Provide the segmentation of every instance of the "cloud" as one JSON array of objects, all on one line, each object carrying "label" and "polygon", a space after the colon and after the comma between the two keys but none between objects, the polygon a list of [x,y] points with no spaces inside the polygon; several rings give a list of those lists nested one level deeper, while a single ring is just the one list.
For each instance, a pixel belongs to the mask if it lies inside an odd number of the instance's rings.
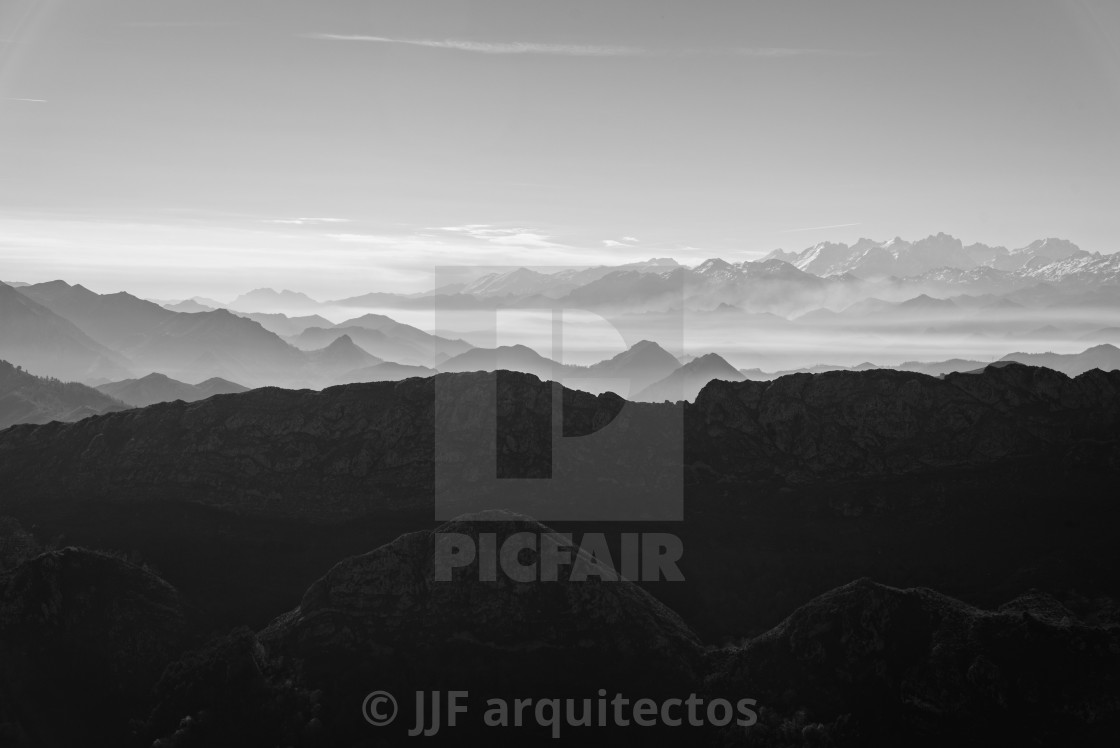
[{"label": "cloud", "polygon": [[351,243],[368,244],[384,246],[393,246],[401,244],[409,238],[405,237],[388,235],[362,234],[349,233],[343,233],[339,234],[326,234],[328,238],[338,241]]},{"label": "cloud", "polygon": [[309,225],[349,223],[351,219],[324,217],[310,217],[306,218],[296,218],[274,219],[265,220],[264,223],[287,225]]},{"label": "cloud", "polygon": [[614,45],[581,45],[520,42],[484,42],[448,39],[439,40],[431,39],[398,39],[386,37],[361,35],[313,34],[309,38],[334,41],[355,41],[407,45],[485,54],[524,54],[601,57],[638,56],[648,53],[643,48]]},{"label": "cloud", "polygon": [[463,226],[441,227],[439,231],[462,234],[487,243],[506,246],[548,248],[552,248],[560,246],[551,240],[551,236],[529,228],[509,227],[496,227],[489,224],[468,224]]},{"label": "cloud", "polygon": [[607,247],[629,247],[633,244],[640,241],[635,237],[629,236],[623,236],[616,239],[607,239],[602,241],[603,245]]},{"label": "cloud", "polygon": [[805,232],[839,228],[859,226],[861,222],[855,222],[853,223],[848,223],[811,227],[788,229],[775,232],[776,233],[790,233]]},{"label": "cloud", "polygon": [[24,102],[31,103],[47,103],[46,99],[31,98],[9,97],[5,97],[5,100],[10,101]]},{"label": "cloud", "polygon": [[410,39],[365,35],[315,33],[302,35],[306,38],[331,41],[348,41],[403,45],[494,55],[542,55],[588,57],[722,57],[731,56],[775,58],[801,56],[861,56],[869,53],[822,49],[753,47],[723,47],[675,49],[660,49],[622,45],[557,44],[530,42],[484,42],[469,40],[445,39]]}]

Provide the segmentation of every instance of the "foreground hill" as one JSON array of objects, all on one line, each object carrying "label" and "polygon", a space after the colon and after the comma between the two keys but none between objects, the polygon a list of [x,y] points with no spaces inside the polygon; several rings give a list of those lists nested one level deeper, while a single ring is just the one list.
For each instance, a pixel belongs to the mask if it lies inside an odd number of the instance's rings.
[{"label": "foreground hill", "polygon": [[0,640],[7,644],[0,648],[0,741],[5,745],[126,745],[131,736],[129,720],[150,705],[150,693],[166,665],[180,655],[189,641],[187,614],[177,590],[150,570],[109,555],[76,548],[66,548],[35,557],[10,571],[0,573]]},{"label": "foreground hill", "polygon": [[38,424],[54,421],[76,421],[89,416],[123,410],[129,407],[124,402],[82,384],[35,376],[4,361],[0,361],[0,430],[19,423]]},{"label": "foreground hill", "polygon": [[[554,582],[482,581],[478,558],[456,572],[454,583],[436,582],[433,565],[436,532],[471,536],[494,532],[499,543],[517,532],[560,540],[551,528],[516,515],[492,514],[463,517],[430,530],[407,533],[384,545],[340,561],[289,600],[290,609],[263,626],[201,637],[178,592],[152,571],[101,553],[74,548],[43,554],[0,576],[0,635],[23,643],[18,653],[0,649],[0,725],[7,745],[344,746],[367,744],[371,728],[363,718],[363,698],[374,687],[395,694],[438,688],[466,689],[472,714],[483,710],[485,698],[574,698],[577,705],[599,689],[628,701],[640,698],[752,701],[755,722],[749,727],[682,724],[641,727],[643,745],[768,746],[1110,745],[1120,723],[1120,631],[1109,611],[1090,604],[1069,605],[1036,590],[984,609],[925,588],[896,588],[862,578],[812,596],[773,627],[728,646],[703,640],[673,610],[630,581],[578,581],[567,563]],[[583,745],[617,745],[636,728],[591,730],[569,725],[494,730],[468,718],[434,741],[459,745],[479,739],[498,746],[550,741],[550,734]],[[415,718],[410,700],[400,700],[401,718],[376,733],[386,741],[402,740]],[[572,558],[587,571],[596,565],[584,551]]]}]

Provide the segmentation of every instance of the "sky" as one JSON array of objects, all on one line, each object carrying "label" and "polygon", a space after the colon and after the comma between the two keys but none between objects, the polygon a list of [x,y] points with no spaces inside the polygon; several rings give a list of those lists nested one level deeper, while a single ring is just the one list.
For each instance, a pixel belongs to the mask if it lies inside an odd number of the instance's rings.
[{"label": "sky", "polygon": [[33,282],[62,278],[105,292],[124,290],[164,300],[199,295],[227,299],[257,286],[298,289],[318,298],[430,288],[436,265],[611,265],[646,258],[751,260],[775,248],[801,249],[817,242],[920,237],[943,231],[973,241],[1015,247],[1046,236],[1066,237],[1091,252],[1120,250],[1120,3],[1110,0],[779,1],[653,0],[314,0],[0,0],[0,279]]}]

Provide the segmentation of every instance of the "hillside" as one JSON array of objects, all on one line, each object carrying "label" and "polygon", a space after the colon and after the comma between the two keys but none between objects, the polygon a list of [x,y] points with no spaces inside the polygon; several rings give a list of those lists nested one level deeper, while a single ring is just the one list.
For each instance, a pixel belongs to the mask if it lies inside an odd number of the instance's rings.
[{"label": "hillside", "polygon": [[[317,392],[264,388],[233,397],[193,403],[168,403],[88,422],[13,429],[0,436],[0,479],[21,502],[43,495],[233,504],[243,511],[334,518],[392,506],[425,507],[432,493],[436,378],[416,379],[340,386]],[[974,374],[950,374],[941,379],[917,373],[883,370],[790,375],[771,382],[711,382],[684,411],[685,461],[728,479],[800,483],[900,476],[1034,459],[1058,459],[1081,439],[1103,439],[1113,445],[1120,418],[1120,373],[1089,372],[1073,379],[1049,370],[1011,364]],[[530,475],[549,460],[550,385],[528,374],[439,374],[439,401],[475,407],[447,425],[449,439],[476,428],[498,381],[499,410],[508,402],[517,416],[518,441],[507,456],[512,468]],[[622,417],[632,430],[603,432],[604,441],[573,439],[572,473],[583,463],[595,474],[596,452],[609,444],[637,475],[653,482],[663,471],[638,434],[653,440],[680,406],[625,405],[620,399],[567,390],[564,411],[566,434],[589,433],[591,426]],[[467,442],[457,460],[495,459],[492,447]],[[240,478],[245,453],[255,455],[252,482]]]},{"label": "hillside", "polygon": [[35,376],[5,361],[0,361],[0,430],[19,423],[39,424],[55,421],[73,422],[94,415],[124,410],[129,406],[121,401],[82,384]]},{"label": "hillside", "polygon": [[129,374],[129,361],[90,337],[71,322],[6,284],[0,284],[0,358],[44,375],[69,380],[90,380],[101,377],[114,378]]}]

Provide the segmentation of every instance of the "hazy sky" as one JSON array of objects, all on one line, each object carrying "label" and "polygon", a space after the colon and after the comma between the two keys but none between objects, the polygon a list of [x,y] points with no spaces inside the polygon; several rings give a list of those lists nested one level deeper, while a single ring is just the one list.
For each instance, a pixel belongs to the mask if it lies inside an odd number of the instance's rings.
[{"label": "hazy sky", "polygon": [[619,262],[648,257],[752,259],[775,247],[799,249],[819,241],[953,233],[965,240],[1019,246],[1044,236],[1063,236],[1094,252],[1120,249],[1120,3],[1110,0],[811,2],[428,0],[0,0],[0,279],[34,281],[62,277],[102,291],[127,290],[165,298],[198,294],[228,297],[260,285],[297,288],[323,298],[371,290],[420,290],[435,264]]}]

